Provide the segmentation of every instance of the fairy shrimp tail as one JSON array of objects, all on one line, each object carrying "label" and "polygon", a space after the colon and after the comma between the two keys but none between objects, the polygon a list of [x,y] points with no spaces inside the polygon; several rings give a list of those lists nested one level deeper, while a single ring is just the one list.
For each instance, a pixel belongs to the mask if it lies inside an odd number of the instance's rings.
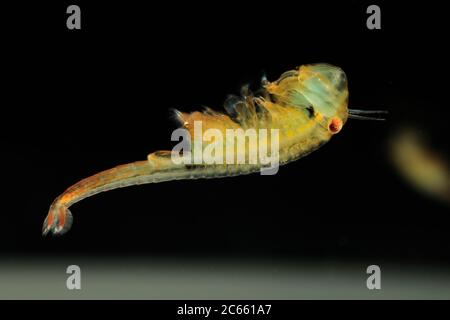
[{"label": "fairy shrimp tail", "polygon": [[59,205],[55,202],[51,206],[48,214],[44,221],[42,233],[43,235],[47,235],[50,231],[55,235],[62,235],[68,231],[69,231],[72,225],[73,221],[73,217],[70,211],[67,207]]},{"label": "fairy shrimp tail", "polygon": [[148,155],[147,161],[139,161],[118,166],[104,171],[82,180],[70,187],[55,200],[50,207],[48,214],[44,222],[42,230],[43,235],[50,233],[54,235],[61,235],[67,232],[72,226],[72,217],[69,207],[74,204],[86,198],[99,193],[119,188],[135,185],[164,182],[173,180],[210,178],[230,176],[249,173],[259,170],[259,166],[255,165],[213,166],[197,165],[175,164],[171,158],[172,151],[158,151]]}]

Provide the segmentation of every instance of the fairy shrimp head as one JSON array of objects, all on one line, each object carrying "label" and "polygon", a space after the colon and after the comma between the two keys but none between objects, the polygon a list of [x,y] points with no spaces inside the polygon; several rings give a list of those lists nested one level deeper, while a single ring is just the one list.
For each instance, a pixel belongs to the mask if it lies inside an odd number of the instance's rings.
[{"label": "fairy shrimp head", "polygon": [[315,111],[321,115],[321,119],[322,126],[329,134],[333,135],[340,132],[348,117],[348,88],[346,75],[341,68],[327,64],[315,64],[311,65],[300,66],[298,78],[300,85],[300,90],[305,98],[310,102]]},{"label": "fairy shrimp head", "polygon": [[[285,73],[277,82],[277,90],[281,88],[284,94],[289,97],[294,105],[309,106],[305,109],[309,111],[310,118],[314,117],[321,127],[330,137],[335,134],[340,132],[348,118],[363,120],[386,120],[374,115],[387,114],[386,110],[370,110],[348,109],[348,103],[349,95],[347,77],[344,71],[339,67],[323,63],[315,64],[303,65],[296,70]],[[268,89],[270,93],[270,85],[274,85],[269,83]]]},{"label": "fairy shrimp head", "polygon": [[[267,82],[263,85],[275,103],[280,106],[292,111],[288,118],[293,124],[297,119],[297,127],[295,135],[298,137],[313,137],[312,141],[319,141],[321,144],[327,141],[335,134],[339,132],[347,121],[349,112],[348,107],[348,88],[346,75],[341,68],[328,64],[322,63],[314,64],[303,65],[296,69],[286,72],[276,82]],[[295,111],[303,110],[303,115],[298,116]]]}]

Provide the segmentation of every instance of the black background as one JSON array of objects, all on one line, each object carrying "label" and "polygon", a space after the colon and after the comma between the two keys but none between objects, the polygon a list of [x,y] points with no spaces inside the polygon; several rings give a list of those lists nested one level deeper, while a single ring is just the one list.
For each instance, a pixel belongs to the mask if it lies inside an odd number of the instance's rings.
[{"label": "black background", "polygon": [[[6,5],[2,11],[2,85],[0,143],[2,178],[2,230],[0,234],[0,255],[60,254],[203,256],[251,256],[260,257],[363,259],[393,259],[402,262],[450,262],[449,209],[422,196],[403,181],[390,166],[384,150],[390,134],[402,123],[412,121],[429,134],[435,147],[443,152],[448,150],[448,59],[445,11],[436,4],[409,2],[396,5],[378,2],[382,11],[382,30],[367,30],[366,25],[368,2],[350,1],[336,4],[306,1],[279,1],[271,3],[191,2],[157,4],[125,1],[99,2],[76,1],[82,12],[82,30],[67,30],[66,25],[68,1]],[[341,132],[325,146],[307,157],[283,167],[276,176],[254,175],[214,180],[182,181],[119,189],[89,198],[73,206],[74,224],[70,233],[58,238],[41,236],[41,225],[54,198],[80,179],[119,164],[145,159],[149,152],[171,148],[170,135],[176,124],[170,118],[170,107],[190,112],[206,105],[219,110],[227,94],[238,92],[241,85],[248,83],[257,86],[262,75],[274,80],[283,72],[302,64],[326,61],[344,68],[349,80],[350,105],[367,109],[384,108],[390,110],[389,120],[385,123],[349,121]]]}]

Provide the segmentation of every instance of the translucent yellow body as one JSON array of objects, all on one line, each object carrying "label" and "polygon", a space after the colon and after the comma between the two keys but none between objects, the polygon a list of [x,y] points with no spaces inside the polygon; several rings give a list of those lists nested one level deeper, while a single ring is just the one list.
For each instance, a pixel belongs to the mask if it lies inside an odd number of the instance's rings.
[{"label": "translucent yellow body", "polygon": [[[193,149],[200,141],[203,149],[207,148],[211,141],[198,138],[194,131],[194,122],[201,122],[203,130],[214,129],[226,136],[226,129],[257,129],[277,129],[279,133],[279,163],[282,164],[295,160],[312,152],[328,141],[332,136],[340,131],[348,117],[348,93],[346,76],[340,68],[325,64],[305,65],[285,73],[275,83],[263,80],[261,93],[255,96],[244,86],[241,97],[229,97],[225,103],[226,114],[213,111],[208,108],[202,112],[184,113],[176,112],[177,120],[191,133]],[[172,160],[172,151],[158,151],[149,155],[147,160],[123,165],[104,171],[82,180],[71,187],[55,199],[44,222],[43,233],[62,234],[71,228],[72,218],[69,208],[72,204],[97,193],[125,186],[148,183],[153,183],[171,180],[222,177],[250,173],[260,169],[262,163],[230,164],[175,164]]]}]

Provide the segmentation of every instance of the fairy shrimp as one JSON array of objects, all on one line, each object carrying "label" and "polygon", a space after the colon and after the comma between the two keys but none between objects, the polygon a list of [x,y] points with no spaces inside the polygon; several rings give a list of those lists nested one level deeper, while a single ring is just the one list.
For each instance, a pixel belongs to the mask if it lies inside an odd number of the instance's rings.
[{"label": "fairy shrimp", "polygon": [[389,145],[389,153],[390,159],[400,175],[412,186],[418,191],[448,205],[450,204],[450,169],[448,161],[445,157],[436,150],[432,149],[428,143],[426,138],[420,128],[415,128],[411,126],[405,126],[398,129],[396,133],[392,135]]},{"label": "fairy shrimp", "polygon": [[[270,82],[263,77],[262,86],[258,94],[254,94],[244,85],[240,96],[229,96],[224,103],[225,113],[217,112],[207,108],[203,112],[183,113],[175,110],[175,116],[182,126],[194,137],[191,142],[193,147],[202,142],[202,149],[208,148],[208,141],[199,141],[193,130],[195,121],[201,121],[205,129],[215,129],[223,133],[228,129],[277,129],[279,133],[279,164],[285,164],[305,156],[322,146],[334,135],[341,131],[348,118],[376,120],[383,120],[369,115],[384,112],[348,109],[348,94],[347,78],[344,72],[338,67],[327,64],[309,64],[284,73],[277,81]],[[147,160],[134,162],[103,171],[76,183],[55,199],[51,206],[43,225],[43,236],[50,232],[56,236],[69,231],[73,220],[69,207],[83,199],[105,191],[128,186],[182,179],[216,178],[247,174],[260,170],[262,163],[246,164],[177,164],[172,161],[172,151],[157,151],[148,155]]]}]

